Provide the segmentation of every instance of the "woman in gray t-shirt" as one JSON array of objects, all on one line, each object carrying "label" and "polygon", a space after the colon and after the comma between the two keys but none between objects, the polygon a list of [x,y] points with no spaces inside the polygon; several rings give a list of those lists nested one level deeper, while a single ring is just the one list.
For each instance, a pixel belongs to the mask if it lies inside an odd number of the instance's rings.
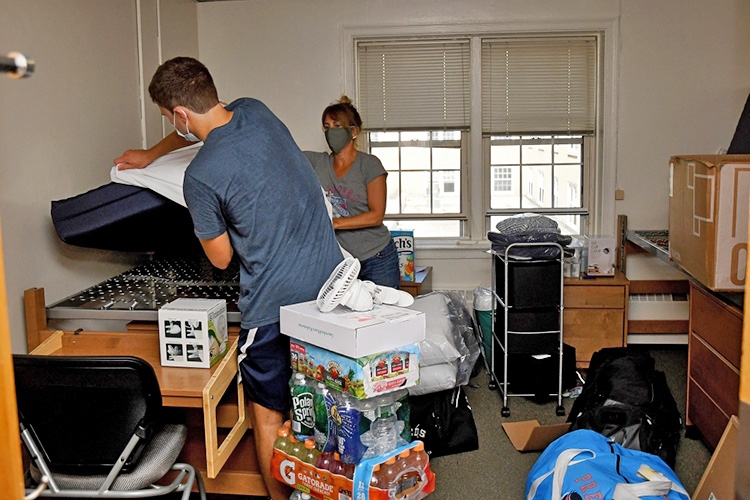
[{"label": "woman in gray t-shirt", "polygon": [[400,279],[398,254],[388,229],[383,223],[386,205],[387,186],[386,181],[387,172],[378,158],[355,148],[355,140],[361,130],[362,122],[360,115],[347,96],[343,96],[340,100],[325,109],[322,116],[322,124],[331,153],[305,151],[332,206],[333,224],[337,238],[342,247],[362,262],[359,279],[372,281],[378,285],[399,288]]}]

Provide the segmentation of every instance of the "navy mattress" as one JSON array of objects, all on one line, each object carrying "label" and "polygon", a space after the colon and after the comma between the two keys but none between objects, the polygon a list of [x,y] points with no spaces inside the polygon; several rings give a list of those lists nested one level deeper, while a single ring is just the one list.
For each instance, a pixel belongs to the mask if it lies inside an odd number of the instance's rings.
[{"label": "navy mattress", "polygon": [[113,182],[73,197],[51,202],[51,216],[56,232],[62,241],[72,245],[97,249],[133,252],[191,253],[200,248],[199,243],[193,232],[192,220],[186,208],[148,189]]}]

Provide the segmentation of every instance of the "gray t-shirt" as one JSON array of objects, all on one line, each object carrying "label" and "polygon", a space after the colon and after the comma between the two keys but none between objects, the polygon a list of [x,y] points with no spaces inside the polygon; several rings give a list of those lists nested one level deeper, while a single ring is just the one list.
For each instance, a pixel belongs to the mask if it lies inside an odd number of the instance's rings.
[{"label": "gray t-shirt", "polygon": [[[387,173],[379,159],[368,153],[358,152],[353,164],[347,173],[340,180],[336,175],[333,168],[334,156],[328,153],[304,151],[305,156],[309,159],[319,179],[320,183],[330,200],[332,206],[334,218],[355,216],[369,211],[367,192],[367,185],[376,178]],[[386,226],[382,224],[380,226],[336,231],[336,237],[343,248],[362,261],[372,257],[384,248],[391,240],[390,232]]]},{"label": "gray t-shirt", "polygon": [[188,208],[192,216],[196,237],[209,239],[228,232],[231,244],[240,262],[240,289],[239,308],[242,314],[242,328],[252,328],[279,322],[279,306],[313,300],[342,257],[314,172],[294,141],[286,126],[262,103],[256,99],[242,98],[228,105],[227,109],[234,112],[230,122],[211,131],[200,150],[186,170],[183,189]]}]

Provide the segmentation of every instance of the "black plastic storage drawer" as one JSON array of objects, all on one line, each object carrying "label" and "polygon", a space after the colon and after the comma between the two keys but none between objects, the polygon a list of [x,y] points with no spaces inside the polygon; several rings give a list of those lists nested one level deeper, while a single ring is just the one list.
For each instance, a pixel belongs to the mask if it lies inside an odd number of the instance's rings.
[{"label": "black plastic storage drawer", "polygon": [[[509,352],[514,353],[522,352],[531,353],[545,353],[555,350],[559,347],[560,331],[560,316],[558,307],[508,309],[508,336]],[[505,321],[504,310],[500,307],[496,310],[495,327],[495,332],[500,342],[504,344]]]},{"label": "black plastic storage drawer", "polygon": [[[539,396],[549,396],[557,393],[558,388],[559,350],[546,356],[527,354],[509,354],[508,359],[508,387],[509,393],[520,394],[529,394]],[[567,344],[563,344],[563,362],[562,385],[563,391],[576,386],[575,348]],[[503,363],[504,359],[498,346],[496,346],[493,366],[496,379],[498,384],[502,385],[503,377]]]},{"label": "black plastic storage drawer", "polygon": [[497,295],[510,307],[541,307],[557,305],[561,300],[562,279],[560,262],[556,259],[548,260],[534,260],[528,261],[508,260],[507,300],[505,296],[505,280],[506,268],[505,261],[498,256],[494,256],[496,277],[495,286]]}]

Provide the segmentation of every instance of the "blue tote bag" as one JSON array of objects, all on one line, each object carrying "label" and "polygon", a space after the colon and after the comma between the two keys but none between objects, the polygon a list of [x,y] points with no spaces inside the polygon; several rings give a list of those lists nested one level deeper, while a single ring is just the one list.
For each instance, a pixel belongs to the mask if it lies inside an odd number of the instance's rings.
[{"label": "blue tote bag", "polygon": [[690,500],[688,494],[671,468],[658,456],[637,450],[631,450],[594,431],[583,429],[567,433],[550,444],[540,456],[528,476],[526,486],[526,500],[635,500],[639,499],[656,500],[665,498],[675,500]]}]

